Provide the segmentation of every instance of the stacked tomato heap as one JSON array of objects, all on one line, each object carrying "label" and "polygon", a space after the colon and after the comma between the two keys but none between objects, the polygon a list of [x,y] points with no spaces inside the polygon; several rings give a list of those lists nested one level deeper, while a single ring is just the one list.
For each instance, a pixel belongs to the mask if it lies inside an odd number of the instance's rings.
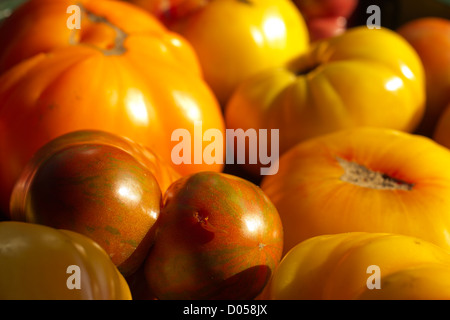
[{"label": "stacked tomato heap", "polygon": [[[450,22],[445,19],[431,18],[414,21],[397,30],[358,27],[346,28],[345,21],[355,9],[357,1],[221,0],[144,0],[122,1],[100,0],[29,0],[0,25],[0,209],[4,214],[0,227],[0,299],[437,299],[450,299],[450,150]],[[199,122],[203,131],[218,132],[225,138],[225,130],[279,130],[280,159],[271,175],[257,176],[265,163],[245,164],[233,176],[223,162],[174,162],[174,131],[181,128],[195,137]],[[187,153],[203,152],[226,160],[226,145],[193,142]],[[70,28],[68,7],[80,9],[80,27]],[[236,148],[250,152],[254,148],[241,139]],[[442,48],[435,51],[427,45],[430,38]],[[372,284],[368,269],[377,272]]]}]

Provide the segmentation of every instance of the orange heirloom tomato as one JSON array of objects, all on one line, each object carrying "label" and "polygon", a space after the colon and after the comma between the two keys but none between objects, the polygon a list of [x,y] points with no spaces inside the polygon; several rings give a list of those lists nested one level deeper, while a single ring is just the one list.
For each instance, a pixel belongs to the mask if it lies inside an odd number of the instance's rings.
[{"label": "orange heirloom tomato", "polygon": [[400,27],[397,31],[402,36],[412,45],[419,55],[424,66],[426,81],[426,111],[422,122],[418,129],[420,133],[428,136],[432,134],[437,121],[447,105],[450,101],[450,20],[448,19],[433,17],[426,17],[413,20]]},{"label": "orange heirloom tomato", "polygon": [[242,82],[231,98],[226,108],[225,114],[227,128],[236,129],[280,129],[280,155],[299,142],[312,137],[342,129],[363,126],[385,127],[405,131],[413,131],[423,116],[425,96],[423,69],[420,59],[412,47],[401,37],[388,29],[370,30],[364,26],[348,30],[342,35],[318,42],[313,46],[309,52],[301,56],[287,68],[271,68]]},{"label": "orange heirloom tomato", "polygon": [[40,149],[26,166],[18,180],[12,194],[10,213],[13,220],[44,224],[55,228],[72,230],[90,237],[103,247],[119,270],[126,276],[137,270],[144,260],[153,241],[153,227],[160,213],[162,193],[158,181],[166,187],[178,177],[169,166],[165,165],[149,150],[129,140],[105,132],[93,131],[79,131],[60,136]]},{"label": "orange heirloom tomato", "polygon": [[[224,131],[224,123],[221,110],[214,95],[201,77],[200,68],[194,52],[188,43],[179,36],[166,30],[156,19],[137,7],[122,1],[89,0],[77,1],[31,0],[17,10],[0,28],[0,44],[4,49],[0,57],[2,69],[7,69],[0,78],[0,166],[0,208],[6,211],[12,188],[22,169],[34,153],[47,142],[65,133],[80,130],[98,130],[110,132],[129,138],[151,149],[167,162],[171,162],[180,174],[185,174],[204,170],[221,171],[224,164],[173,164],[170,154],[177,141],[171,141],[174,130],[182,128],[193,134],[195,121],[201,121],[204,130],[213,129]],[[73,3],[82,7],[81,30],[67,28],[67,7]]]},{"label": "orange heirloom tomato", "polygon": [[169,5],[165,6],[168,1],[154,0],[132,0],[151,10],[164,21],[170,29],[179,33],[187,39],[193,46],[199,58],[207,82],[213,90],[223,107],[239,83],[249,76],[270,67],[280,66],[289,61],[301,53],[305,52],[309,44],[309,37],[307,28],[303,18],[293,3],[287,0],[255,0],[169,1]]},{"label": "orange heirloom tomato", "polygon": [[410,299],[417,300],[450,300],[450,253],[442,248],[418,238],[396,234],[353,232],[340,234],[318,236],[308,239],[297,245],[287,253],[275,271],[270,283],[265,292],[266,298],[277,300],[333,300],[340,299],[351,300],[355,299],[402,300]]},{"label": "orange heirloom tomato", "polygon": [[284,253],[302,241],[313,236],[356,231],[396,233],[418,237],[450,250],[450,169],[450,151],[428,138],[389,129],[375,128],[355,128],[341,131],[311,139],[295,146],[281,157],[279,163],[279,170],[276,175],[264,177],[261,187],[278,209],[284,229]]},{"label": "orange heirloom tomato", "polygon": [[446,147],[450,149],[450,100],[447,106],[438,121],[433,137],[434,140]]},{"label": "orange heirloom tomato", "polygon": [[[5,221],[0,223],[0,300],[131,300],[131,294],[128,285],[103,249],[96,243],[87,237],[71,231],[54,229],[46,226],[21,222]],[[75,285],[79,279],[79,289],[70,289],[71,285]],[[78,279],[74,276],[78,274]]]}]

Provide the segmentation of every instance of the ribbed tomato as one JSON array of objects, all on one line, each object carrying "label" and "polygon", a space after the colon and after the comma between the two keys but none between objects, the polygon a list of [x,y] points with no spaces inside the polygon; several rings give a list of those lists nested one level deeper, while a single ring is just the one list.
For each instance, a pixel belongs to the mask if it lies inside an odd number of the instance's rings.
[{"label": "ribbed tomato", "polygon": [[283,68],[270,68],[242,82],[232,96],[225,110],[227,129],[279,129],[280,140],[279,145],[281,154],[303,140],[342,129],[364,126],[384,127],[404,131],[414,131],[424,114],[425,94],[423,67],[419,57],[412,47],[400,35],[386,29],[370,30],[365,27],[358,27],[350,30],[339,36],[316,42],[307,53],[296,58],[291,65]]},{"label": "ribbed tomato", "polygon": [[[221,171],[224,164],[184,164],[176,165],[172,163],[171,152],[177,142],[172,140],[173,131],[180,128],[185,129],[193,135],[195,121],[201,121],[203,130],[213,129],[224,131],[224,124],[220,108],[212,92],[202,79],[199,64],[193,50],[187,42],[179,36],[166,30],[161,23],[144,11],[130,4],[120,1],[91,0],[75,1],[31,0],[17,10],[0,28],[0,45],[3,49],[0,55],[0,68],[5,71],[0,78],[0,173],[0,208],[6,211],[12,188],[22,169],[34,153],[47,142],[67,132],[87,129],[111,132],[131,139],[148,147],[166,161],[171,162],[182,175],[202,170]],[[67,26],[69,16],[66,12],[69,5],[78,5],[82,8],[81,29],[70,30]]]},{"label": "ribbed tomato", "polygon": [[14,189],[11,201],[11,219],[47,225],[55,228],[75,231],[91,238],[104,248],[120,271],[125,275],[133,273],[142,264],[153,241],[154,231],[153,226],[160,213],[161,203],[161,191],[157,180],[168,185],[167,177],[173,177],[173,181],[178,175],[171,176],[173,169],[162,162],[150,151],[130,141],[108,133],[95,131],[80,131],[61,136],[42,147],[25,168]]},{"label": "ribbed tomato", "polygon": [[311,139],[295,146],[280,158],[278,174],[264,177],[261,187],[278,209],[284,227],[285,253],[298,243],[313,236],[356,231],[397,233],[418,237],[448,249],[450,248],[450,172],[448,165],[450,161],[450,151],[427,138],[394,130],[378,128],[360,128],[341,131]]},{"label": "ribbed tomato", "polygon": [[417,300],[450,300],[450,252],[421,239],[404,235],[380,233],[351,232],[338,234],[317,236],[308,239],[295,246],[283,259],[275,272],[270,284],[265,292],[265,298],[279,300],[333,300],[340,299],[351,300],[355,299],[402,300],[408,299]]},{"label": "ribbed tomato", "polygon": [[[6,221],[0,223],[0,300],[131,300],[130,290],[125,280],[111,261],[109,257],[101,247],[89,238],[77,233],[66,230],[58,230],[45,226],[20,222]],[[72,288],[71,285],[78,285]]]},{"label": "ribbed tomato", "polygon": [[157,233],[154,244],[149,253],[145,266],[145,275],[151,292],[159,299],[254,299],[264,287],[281,257],[283,242],[283,232],[281,223],[276,209],[260,188],[244,179],[223,173],[201,172],[180,179],[170,186],[164,197],[164,205],[157,223]]},{"label": "ribbed tomato", "polygon": [[199,58],[207,82],[213,90],[222,106],[226,105],[227,101],[241,81],[258,72],[268,68],[281,66],[307,50],[309,42],[308,30],[301,14],[290,0],[148,0],[131,0],[154,12],[161,20],[165,22],[168,28],[179,33],[191,43]]}]

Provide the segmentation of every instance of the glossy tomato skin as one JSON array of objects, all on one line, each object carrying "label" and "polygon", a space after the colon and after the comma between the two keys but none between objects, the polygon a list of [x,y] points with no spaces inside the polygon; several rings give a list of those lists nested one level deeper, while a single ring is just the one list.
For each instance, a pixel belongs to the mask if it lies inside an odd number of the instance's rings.
[{"label": "glossy tomato skin", "polygon": [[309,43],[308,31],[303,18],[300,13],[291,1],[281,0],[233,0],[205,1],[201,4],[195,4],[196,1],[175,1],[168,11],[168,19],[164,13],[159,12],[157,4],[162,4],[159,0],[138,1],[142,5],[146,5],[156,9],[159,16],[163,18],[169,28],[179,33],[190,42],[195,50],[201,64],[205,79],[217,97],[221,105],[225,106],[232,93],[241,81],[253,74],[270,67],[281,66],[306,50]]},{"label": "glossy tomato skin", "polygon": [[431,136],[441,115],[450,101],[450,20],[448,19],[433,17],[419,18],[404,24],[396,31],[410,43],[417,52],[424,66],[426,83],[426,98],[427,96],[425,115],[418,129],[419,133],[429,136]]},{"label": "glossy tomato skin", "polygon": [[145,266],[145,275],[151,291],[160,299],[253,299],[265,286],[281,256],[282,248],[282,226],[275,208],[261,190],[250,182],[231,175],[208,172],[201,172],[181,179],[174,183],[165,194],[164,206],[157,224],[157,234],[154,246],[150,250]]},{"label": "glossy tomato skin", "polygon": [[305,18],[308,28],[311,42],[341,34],[347,30],[347,19],[352,15],[358,4],[358,0],[293,0],[294,4],[298,7],[300,11]]},{"label": "glossy tomato skin", "polygon": [[[89,238],[71,231],[54,229],[46,226],[21,222],[9,221],[0,222],[0,274],[0,299],[5,300],[131,300],[130,290],[125,280],[102,248]],[[67,283],[73,271],[67,272],[69,266],[79,266],[80,289],[69,289]]]},{"label": "glossy tomato skin", "polygon": [[264,177],[261,187],[278,209],[284,228],[284,247],[285,253],[300,242],[314,236],[358,231],[395,233],[418,237],[449,250],[450,246],[448,236],[450,228],[450,199],[447,195],[450,191],[450,173],[448,166],[450,159],[450,151],[428,138],[394,130],[378,128],[356,128],[337,132],[308,140],[295,146],[280,158],[279,170],[276,175]]},{"label": "glossy tomato skin", "polygon": [[[166,29],[154,18],[147,13],[125,2],[115,1],[36,1],[32,0],[10,17],[7,24],[2,24],[3,35],[11,30],[21,35],[13,41],[0,35],[0,43],[4,49],[2,57],[6,71],[2,75],[0,81],[0,153],[5,156],[0,163],[0,206],[6,212],[12,188],[24,166],[38,149],[51,140],[65,133],[81,130],[102,130],[129,138],[151,149],[167,162],[172,164],[181,175],[203,170],[222,171],[223,163],[174,165],[170,154],[177,142],[172,140],[173,130],[186,129],[194,137],[194,121],[201,121],[203,130],[214,129],[224,132],[224,122],[217,100],[202,78],[198,61],[192,48],[184,39]],[[77,3],[84,7],[81,29],[73,32],[67,28],[67,5]],[[15,57],[23,57],[17,62]]]},{"label": "glossy tomato skin", "polygon": [[450,101],[447,106],[442,113],[442,114],[439,118],[438,122],[437,122],[435,130],[433,134],[433,139],[439,143],[440,144],[450,149]]},{"label": "glossy tomato skin", "polygon": [[365,126],[382,127],[406,131],[413,131],[423,117],[425,98],[423,67],[415,50],[401,37],[388,29],[370,30],[365,27],[356,27],[339,36],[320,41],[311,47],[309,52],[296,59],[290,67],[268,69],[242,82],[231,98],[225,110],[227,129],[280,129],[279,149],[281,155],[298,143],[309,138],[343,129]]},{"label": "glossy tomato skin", "polygon": [[[300,243],[288,252],[276,270],[265,293],[267,299],[282,300],[352,300],[356,299],[395,300],[449,300],[450,292],[448,284],[450,280],[450,255],[448,251],[419,238],[396,234],[382,233],[350,232],[312,237]],[[375,267],[378,273],[380,287],[370,289],[368,283],[375,284],[371,277],[374,273]]]},{"label": "glossy tomato skin", "polygon": [[27,166],[16,184],[11,201],[11,219],[46,225],[56,228],[75,231],[91,238],[104,248],[120,271],[125,275],[133,273],[143,262],[153,239],[153,226],[160,213],[162,193],[153,170],[159,164],[153,161],[154,167],[148,167],[141,160],[142,154],[130,152],[133,146],[132,142],[107,133],[94,131],[80,131],[61,136],[40,149],[36,155]]}]

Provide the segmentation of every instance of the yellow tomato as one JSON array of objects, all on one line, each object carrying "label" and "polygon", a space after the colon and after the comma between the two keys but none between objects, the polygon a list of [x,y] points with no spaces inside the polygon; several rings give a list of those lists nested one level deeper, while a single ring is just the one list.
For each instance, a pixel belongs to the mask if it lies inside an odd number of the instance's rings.
[{"label": "yellow tomato", "polygon": [[170,23],[168,27],[184,36],[193,46],[198,56],[204,73],[205,79],[215,93],[220,103],[224,105],[238,84],[249,76],[270,67],[282,65],[305,51],[309,44],[308,30],[303,18],[291,1],[285,0],[217,0],[209,2],[201,8]]},{"label": "yellow tomato", "polygon": [[354,232],[313,237],[297,245],[285,256],[276,270],[265,292],[266,298],[286,300],[301,299],[313,300],[342,299],[417,299],[421,300],[432,299],[450,299],[450,253],[442,248],[418,238],[395,234]]},{"label": "yellow tomato", "polygon": [[83,235],[70,231],[54,229],[46,226],[21,222],[4,221],[0,223],[0,300],[128,300],[132,298],[128,285],[103,249],[99,245]]},{"label": "yellow tomato", "polygon": [[428,138],[390,129],[374,128],[356,128],[337,132],[312,139],[299,144],[280,157],[278,174],[264,177],[261,187],[278,209],[283,224],[285,252],[300,242],[313,236],[356,231],[398,233],[422,238],[450,250],[450,151]]},{"label": "yellow tomato", "polygon": [[308,138],[342,129],[363,126],[385,127],[405,131],[413,131],[423,116],[425,98],[424,75],[423,67],[417,53],[402,37],[386,29],[370,30],[364,26],[348,30],[343,35],[315,43],[308,53],[301,56],[286,68],[271,68],[244,81],[235,92],[225,110],[227,128],[260,129],[280,129],[280,154],[286,151],[297,143]]}]

